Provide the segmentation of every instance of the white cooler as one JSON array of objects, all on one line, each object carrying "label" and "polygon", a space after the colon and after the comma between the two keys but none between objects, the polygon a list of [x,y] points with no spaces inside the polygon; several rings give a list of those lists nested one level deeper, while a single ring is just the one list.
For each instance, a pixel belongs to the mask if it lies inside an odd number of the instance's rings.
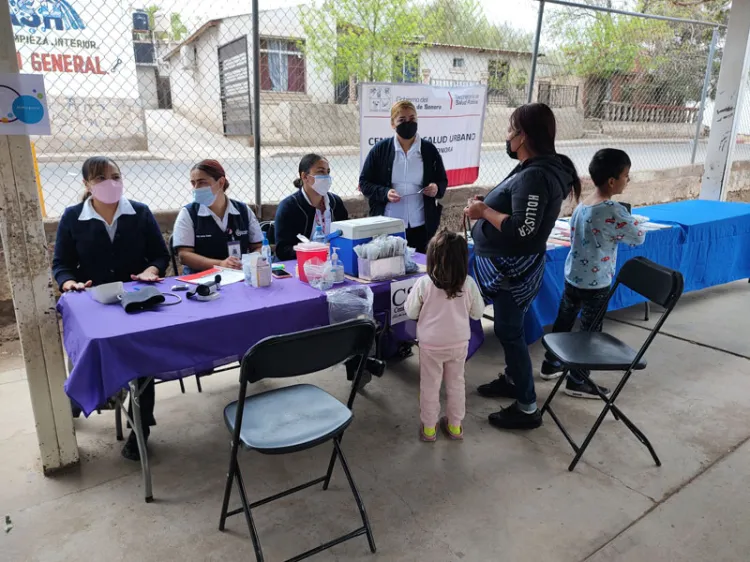
[{"label": "white cooler", "polygon": [[405,238],[405,225],[401,219],[378,216],[334,222],[331,225],[331,232],[338,230],[342,231],[341,237],[332,240],[331,245],[339,249],[338,255],[343,264],[346,275],[359,276],[357,257],[354,247],[368,242],[378,235],[390,235]]}]

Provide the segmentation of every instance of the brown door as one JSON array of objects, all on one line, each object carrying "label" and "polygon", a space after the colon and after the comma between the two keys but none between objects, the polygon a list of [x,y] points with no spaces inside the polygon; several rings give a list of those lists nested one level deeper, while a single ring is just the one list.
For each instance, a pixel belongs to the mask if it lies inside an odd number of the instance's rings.
[{"label": "brown door", "polygon": [[249,62],[247,50],[247,37],[243,37],[218,48],[220,89],[224,134],[228,136],[252,136],[252,131],[250,82],[249,81]]},{"label": "brown door", "polygon": [[305,62],[303,56],[301,55],[288,55],[288,90],[291,92],[296,92],[305,93],[306,89],[305,74]]}]

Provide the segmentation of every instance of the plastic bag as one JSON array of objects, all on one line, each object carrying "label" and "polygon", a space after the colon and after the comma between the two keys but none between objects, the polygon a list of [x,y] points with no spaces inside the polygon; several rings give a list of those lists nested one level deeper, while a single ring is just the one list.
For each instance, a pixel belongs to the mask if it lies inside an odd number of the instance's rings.
[{"label": "plastic bag", "polygon": [[326,292],[329,312],[329,322],[333,324],[355,319],[362,317],[373,319],[373,292],[369,287],[360,285],[348,287]]},{"label": "plastic bag", "polygon": [[416,249],[407,247],[407,251],[404,255],[405,273],[407,274],[411,274],[419,272],[419,266],[414,260],[414,256],[416,252]]},{"label": "plastic bag", "polygon": [[330,260],[323,262],[318,258],[314,258],[304,263],[304,271],[310,285],[311,286],[322,291],[326,291],[334,285],[334,273]]},{"label": "plastic bag", "polygon": [[365,260],[376,260],[389,258],[403,256],[407,253],[407,243],[405,239],[400,237],[382,235],[372,239],[370,242],[356,246],[354,250],[358,257]]}]

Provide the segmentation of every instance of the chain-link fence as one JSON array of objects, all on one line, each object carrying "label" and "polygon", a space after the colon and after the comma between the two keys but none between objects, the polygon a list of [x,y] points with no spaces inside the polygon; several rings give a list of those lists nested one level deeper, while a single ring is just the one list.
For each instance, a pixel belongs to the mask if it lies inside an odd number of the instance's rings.
[{"label": "chain-link fence", "polygon": [[[715,92],[723,42],[725,13],[712,13],[700,3],[681,3],[669,1],[641,3],[652,11],[676,20],[663,20],[567,6],[547,5],[542,28],[541,41],[545,48],[535,86],[536,99],[554,104],[555,96],[575,100],[576,113],[559,112],[558,116],[564,137],[573,141],[562,143],[560,149],[569,153],[583,171],[592,153],[603,145],[621,148],[629,153],[637,170],[662,169],[700,163],[704,160],[713,111],[710,104]],[[632,2],[590,2],[594,5],[622,10],[636,7]],[[712,21],[714,26],[690,23],[684,20]]]},{"label": "chain-link fence", "polygon": [[[10,0],[21,71],[45,73],[53,135],[34,139],[47,215],[56,217],[81,194],[80,164],[89,154],[111,154],[122,166],[128,195],[158,210],[176,209],[190,200],[189,168],[204,157],[221,160],[232,182],[232,196],[254,203],[253,93],[252,20],[249,0],[227,0],[214,8],[197,10],[194,3],[171,0],[154,0],[154,6],[111,0]],[[534,23],[516,27],[489,19],[484,9],[491,0],[313,0],[301,5],[259,11],[260,63],[261,192],[263,203],[278,201],[292,192],[300,155],[313,151],[330,158],[335,191],[342,196],[356,195],[359,170],[359,115],[356,84],[369,81],[417,82],[450,87],[485,83],[488,92],[487,118],[478,186],[496,185],[514,165],[505,153],[504,132],[511,111],[526,101],[531,73]],[[603,146],[620,146],[631,154],[636,170],[666,168],[690,163],[697,131],[697,162],[703,161],[724,32],[719,28],[710,65],[712,26],[653,20],[546,4],[533,98],[551,105],[558,118],[558,148],[571,156],[582,172],[595,151]],[[666,0],[652,0],[649,9],[674,16],[723,22],[724,12],[710,12],[700,4],[685,6]],[[707,64],[710,69],[705,113],[700,110]],[[632,8],[631,1],[617,7]]]}]

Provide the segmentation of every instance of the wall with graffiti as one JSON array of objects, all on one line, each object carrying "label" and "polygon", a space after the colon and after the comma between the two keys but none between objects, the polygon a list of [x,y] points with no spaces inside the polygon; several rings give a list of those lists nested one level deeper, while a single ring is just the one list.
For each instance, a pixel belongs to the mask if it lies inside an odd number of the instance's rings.
[{"label": "wall with graffiti", "polygon": [[132,16],[120,0],[9,0],[20,72],[43,74],[49,99],[53,136],[36,139],[39,152],[70,152],[143,150],[147,149],[143,112],[140,102],[132,39]]}]

